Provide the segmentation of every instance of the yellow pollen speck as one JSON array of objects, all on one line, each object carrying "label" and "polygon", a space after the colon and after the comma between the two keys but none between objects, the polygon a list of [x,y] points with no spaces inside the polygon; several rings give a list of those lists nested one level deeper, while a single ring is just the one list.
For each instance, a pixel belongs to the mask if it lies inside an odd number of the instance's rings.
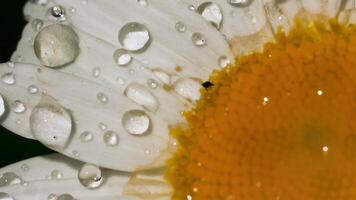
[{"label": "yellow pollen speck", "polygon": [[173,158],[169,161],[166,176],[174,189],[173,200],[253,200],[300,199],[305,200],[328,199],[356,199],[356,115],[356,28],[352,26],[345,27],[333,21],[326,23],[320,22],[308,23],[296,20],[296,26],[287,35],[280,31],[276,36],[276,41],[266,44],[262,53],[254,53],[238,58],[235,64],[214,72],[210,77],[211,87],[202,90],[202,96],[193,110],[184,114],[189,126],[172,128],[171,133],[179,141],[178,149]]}]

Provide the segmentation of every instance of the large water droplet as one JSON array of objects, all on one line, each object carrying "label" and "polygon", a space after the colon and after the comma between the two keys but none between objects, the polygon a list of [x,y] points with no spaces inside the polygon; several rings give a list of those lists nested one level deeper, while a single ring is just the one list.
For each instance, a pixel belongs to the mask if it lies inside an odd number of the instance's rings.
[{"label": "large water droplet", "polygon": [[218,29],[220,29],[222,20],[223,20],[223,16],[220,8],[217,4],[210,2],[205,2],[200,5],[197,10],[202,16],[202,17],[213,25]]},{"label": "large water droplet", "polygon": [[114,146],[118,145],[119,141],[119,137],[117,133],[115,131],[109,130],[111,131],[106,131],[103,136],[103,139],[106,145],[110,146]]},{"label": "large water droplet", "polygon": [[127,132],[133,135],[142,135],[148,133],[150,128],[150,123],[151,125],[150,119],[147,114],[143,111],[137,110],[132,110],[127,112],[123,115],[122,122],[123,126]]},{"label": "large water droplet", "polygon": [[13,72],[9,72],[4,74],[1,76],[1,78],[2,82],[8,85],[13,85],[16,83],[15,74]]},{"label": "large water droplet", "polygon": [[159,107],[159,103],[157,99],[145,86],[138,83],[130,83],[125,90],[124,94],[130,99],[140,105],[149,110],[153,112],[157,111]]},{"label": "large water droplet", "polygon": [[41,30],[44,24],[44,22],[40,19],[35,19],[31,21],[31,25],[34,31],[35,30],[37,32]]},{"label": "large water droplet", "polygon": [[0,119],[5,112],[5,103],[3,98],[0,94]]},{"label": "large water droplet", "polygon": [[72,195],[68,194],[61,194],[60,197],[59,195],[57,200],[75,200],[75,199]]},{"label": "large water droplet", "polygon": [[9,194],[4,192],[0,192],[0,200],[14,200],[14,198],[9,195]]},{"label": "large water droplet", "polygon": [[50,67],[60,67],[72,63],[76,59],[80,52],[79,42],[79,38],[75,31],[71,27],[67,25],[59,24],[54,24],[46,27],[41,30],[37,35],[34,42],[34,50],[37,57],[45,66]]},{"label": "large water droplet", "polygon": [[120,29],[119,34],[119,41],[122,46],[127,50],[132,51],[136,51],[143,50],[147,47],[150,42],[151,37],[149,31],[145,25],[136,22],[132,22],[125,25]]},{"label": "large water droplet", "polygon": [[179,78],[174,84],[174,88],[177,93],[182,96],[193,101],[199,100],[200,96],[201,83],[199,80],[190,78]]},{"label": "large water droplet", "polygon": [[178,21],[175,25],[175,27],[177,31],[182,33],[186,31],[186,29],[187,29],[185,24],[184,23],[179,21],[179,23]]},{"label": "large water droplet", "polygon": [[34,108],[31,113],[30,120],[30,128],[33,135],[37,139],[42,143],[48,146],[55,148],[64,148],[68,142],[70,138],[72,129],[72,121],[70,116],[68,112],[52,98],[48,96],[44,96],[38,104]]},{"label": "large water droplet", "polygon": [[84,164],[81,168],[78,173],[78,178],[81,184],[85,187],[89,189],[95,189],[99,187],[103,183],[103,179],[101,170],[98,166],[91,164]]},{"label": "large water droplet", "polygon": [[126,50],[122,49],[118,49],[114,52],[113,57],[114,61],[117,65],[122,66],[126,66],[130,64],[132,60],[132,57],[131,56]]},{"label": "large water droplet", "polygon": [[80,138],[81,142],[86,143],[91,142],[93,140],[94,136],[91,132],[87,131],[83,131],[85,132],[81,133]]},{"label": "large water droplet", "polygon": [[245,7],[249,6],[252,2],[254,0],[227,0],[229,4],[235,7]]},{"label": "large water droplet", "polygon": [[0,178],[0,187],[10,185],[18,184],[22,182],[22,180],[19,176],[12,172],[5,172],[5,174],[4,172]]},{"label": "large water droplet", "polygon": [[195,46],[205,46],[206,44],[206,40],[204,36],[200,33],[193,33],[192,36],[192,41]]},{"label": "large water droplet", "polygon": [[15,100],[15,101],[11,103],[11,107],[13,112],[18,113],[22,113],[26,111],[26,107],[24,103],[23,103],[19,100]]}]

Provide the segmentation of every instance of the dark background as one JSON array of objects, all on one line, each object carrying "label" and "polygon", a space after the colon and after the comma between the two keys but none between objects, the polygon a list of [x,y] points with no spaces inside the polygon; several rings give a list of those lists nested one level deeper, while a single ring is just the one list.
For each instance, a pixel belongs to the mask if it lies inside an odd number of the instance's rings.
[{"label": "dark background", "polygon": [[[7,62],[10,58],[11,54],[15,51],[17,43],[21,39],[22,30],[26,23],[22,11],[24,5],[27,0],[12,0],[6,1],[2,0],[4,1],[0,1],[0,6],[1,10],[0,15],[0,63]],[[0,126],[0,167],[28,158],[36,156],[50,153],[51,151],[39,143],[37,142],[20,137]]]}]

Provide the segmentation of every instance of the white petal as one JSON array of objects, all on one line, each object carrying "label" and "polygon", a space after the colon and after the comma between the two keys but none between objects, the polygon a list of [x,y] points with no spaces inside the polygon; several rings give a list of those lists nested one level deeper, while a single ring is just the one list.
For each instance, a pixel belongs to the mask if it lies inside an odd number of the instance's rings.
[{"label": "white petal", "polygon": [[[14,173],[20,181],[0,187],[0,193],[3,192],[11,196],[17,200],[30,200],[47,199],[51,194],[54,195],[69,194],[78,199],[97,200],[95,199],[116,200],[136,200],[140,194],[139,192],[131,192],[134,190],[139,190],[139,188],[144,188],[152,194],[156,193],[150,197],[158,196],[162,199],[168,199],[167,185],[160,181],[156,176],[150,176],[138,179],[140,184],[134,184],[135,179],[137,183],[137,178],[132,178],[130,174],[102,169],[103,178],[103,182],[101,186],[95,189],[88,189],[81,185],[78,179],[78,171],[84,164],[57,154],[33,158],[13,164],[4,168],[0,169],[0,177],[6,173]],[[161,186],[156,186],[159,182]]]},{"label": "white petal", "polygon": [[0,94],[0,119],[2,117],[5,112],[5,104],[2,96]]},{"label": "white petal", "polygon": [[304,8],[307,11],[313,14],[323,14],[326,16],[330,17],[334,17],[338,14],[342,0],[301,0]]}]

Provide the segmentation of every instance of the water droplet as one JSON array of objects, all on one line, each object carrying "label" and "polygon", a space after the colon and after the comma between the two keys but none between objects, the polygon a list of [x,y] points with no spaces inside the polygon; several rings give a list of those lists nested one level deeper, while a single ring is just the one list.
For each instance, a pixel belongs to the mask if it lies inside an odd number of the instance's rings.
[{"label": "water droplet", "polygon": [[10,73],[6,73],[1,76],[1,78],[2,82],[8,85],[14,85],[16,83],[15,74],[12,72],[8,72]]},{"label": "water droplet", "polygon": [[141,6],[146,7],[148,6],[148,1],[146,0],[137,0],[137,1]]},{"label": "water droplet", "polygon": [[156,89],[158,86],[158,84],[156,80],[152,79],[148,79],[147,81],[147,85],[152,89]]},{"label": "water droplet", "polygon": [[84,164],[81,168],[78,173],[78,178],[81,184],[85,187],[89,189],[95,189],[99,187],[100,187],[103,182],[103,179],[101,170],[98,166],[91,164]]},{"label": "water droplet", "polygon": [[237,7],[241,8],[249,6],[252,2],[254,0],[227,0],[229,4],[235,7]]},{"label": "water droplet", "polygon": [[75,31],[71,27],[67,25],[61,24],[52,24],[42,29],[36,36],[34,43],[34,50],[37,57],[41,62],[44,65],[48,67],[60,67],[72,63],[76,59],[79,54],[80,50],[79,43],[79,38]]},{"label": "water droplet", "polygon": [[7,193],[3,192],[0,192],[0,200],[14,200],[14,198]]},{"label": "water droplet", "polygon": [[51,20],[58,20],[62,21],[66,20],[65,11],[65,10],[62,6],[58,5],[56,5],[50,8],[49,9],[47,13],[47,17]]},{"label": "water droplet", "polygon": [[136,103],[153,112],[157,111],[159,107],[159,103],[156,97],[152,94],[150,90],[148,90],[145,86],[138,83],[132,83],[128,85],[124,92],[125,95],[130,99]]},{"label": "water droplet", "polygon": [[72,195],[68,194],[60,194],[62,195],[58,196],[58,200],[75,200],[75,199]]},{"label": "water droplet", "polygon": [[35,30],[37,32],[41,30],[44,24],[44,22],[40,19],[35,19],[31,21],[31,25],[34,31]]},{"label": "water droplet", "polygon": [[126,50],[122,49],[118,49],[114,52],[113,57],[114,61],[117,65],[122,66],[126,66],[130,64],[132,60],[132,57],[131,56]]},{"label": "water droplet", "polygon": [[13,112],[18,113],[22,113],[26,111],[26,107],[24,103],[23,103],[19,100],[15,100],[15,101],[11,103],[11,107]]},{"label": "water droplet", "polygon": [[177,93],[182,96],[191,100],[195,101],[199,99],[200,97],[201,82],[195,79],[189,78],[179,78],[174,84],[174,88]]},{"label": "water droplet", "polygon": [[0,95],[0,117],[2,117],[2,116],[5,112],[5,105],[3,97]]},{"label": "water droplet", "polygon": [[187,29],[185,24],[184,23],[179,21],[179,23],[178,21],[175,25],[175,27],[177,31],[182,33],[186,31],[186,29]]},{"label": "water droplet", "polygon": [[105,132],[103,136],[103,139],[106,145],[107,144],[109,146],[114,146],[118,145],[119,141],[119,137],[117,133],[113,131],[110,130],[110,131]]},{"label": "water droplet", "polygon": [[10,61],[8,62],[7,63],[8,67],[10,68],[14,68],[15,67],[15,63]]},{"label": "water droplet", "polygon": [[154,69],[156,70],[153,70],[154,75],[164,84],[171,84],[171,76],[167,73],[159,69]]},{"label": "water droplet", "polygon": [[219,56],[218,63],[219,67],[223,68],[224,67],[225,67],[232,62],[225,56],[221,56],[220,58]]},{"label": "water droplet", "polygon": [[97,94],[97,100],[102,103],[104,104],[108,103],[109,99],[108,98],[104,93],[100,92]]},{"label": "water droplet", "polygon": [[33,109],[31,113],[30,120],[30,128],[32,133],[34,137],[42,143],[48,146],[55,148],[64,148],[68,142],[70,138],[72,130],[72,121],[70,116],[68,112],[52,98],[48,96],[44,96],[41,100]]},{"label": "water droplet", "polygon": [[143,50],[147,48],[150,42],[151,37],[149,32],[146,26],[142,24],[136,22],[132,22],[125,25],[120,29],[119,34],[119,41],[122,46],[127,50],[132,51],[136,51]]},{"label": "water droplet", "polygon": [[58,200],[58,196],[57,195],[52,193],[52,194],[49,195],[47,199],[48,200]]},{"label": "water droplet", "polygon": [[77,150],[73,150],[72,153],[75,157],[79,157],[80,155],[80,154]]},{"label": "water droplet", "polygon": [[62,179],[63,177],[63,173],[61,171],[57,170],[53,170],[51,173],[51,178],[54,179]]},{"label": "water droplet", "polygon": [[21,165],[21,169],[24,173],[25,172],[29,171],[29,167],[30,168],[28,164],[25,163]]},{"label": "water droplet", "polygon": [[5,172],[5,174],[4,172],[0,178],[0,187],[6,186],[8,185],[12,185],[21,183],[22,180],[21,179],[18,175],[12,172]]},{"label": "water droplet", "polygon": [[200,33],[193,33],[192,36],[192,41],[195,46],[200,46],[198,47],[206,45],[206,40],[204,36]]},{"label": "water droplet", "polygon": [[218,29],[220,29],[222,20],[223,20],[223,16],[220,8],[217,4],[210,2],[205,2],[200,5],[197,10],[199,14],[201,14],[203,18],[209,22]]},{"label": "water droplet", "polygon": [[87,131],[83,131],[85,132],[81,133],[80,138],[81,142],[86,143],[91,142],[93,140],[94,136],[91,132]]},{"label": "water droplet", "polygon": [[122,122],[123,126],[127,132],[133,135],[142,135],[148,133],[148,132],[150,128],[150,123],[151,125],[150,119],[147,114],[143,111],[137,110],[132,110],[125,113],[122,118]]},{"label": "water droplet", "polygon": [[94,67],[96,68],[93,68],[92,72],[92,76],[95,78],[98,78],[99,77],[101,73],[101,69],[98,67]]},{"label": "water droplet", "polygon": [[101,122],[98,124],[99,129],[103,131],[105,131],[107,129],[107,125]]},{"label": "water droplet", "polygon": [[194,5],[188,5],[188,9],[192,11],[195,11],[196,9]]},{"label": "water droplet", "polygon": [[39,90],[37,86],[33,85],[30,85],[30,87],[29,85],[27,89],[30,94],[37,94]]}]

